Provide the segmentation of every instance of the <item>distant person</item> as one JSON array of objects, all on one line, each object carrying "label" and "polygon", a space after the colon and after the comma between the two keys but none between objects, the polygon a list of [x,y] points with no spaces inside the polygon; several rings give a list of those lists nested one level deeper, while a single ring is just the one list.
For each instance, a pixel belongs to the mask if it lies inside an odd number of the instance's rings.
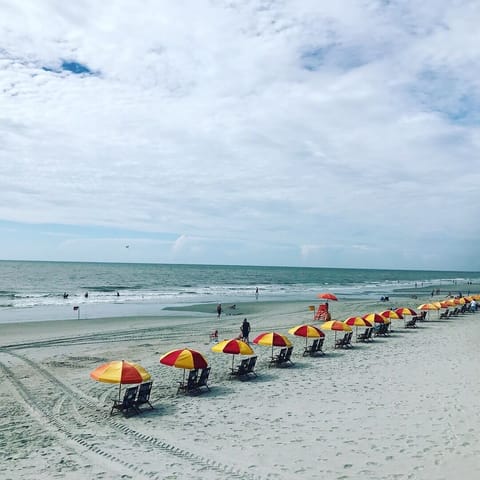
[{"label": "distant person", "polygon": [[68,293],[66,292],[63,293],[63,298],[66,299],[68,298]]},{"label": "distant person", "polygon": [[89,294],[88,295],[88,291],[86,292],[85,293],[84,297],[87,298],[88,298]]},{"label": "distant person", "polygon": [[248,318],[244,318],[241,328],[243,342],[244,341],[248,343],[249,343],[250,324],[247,319]]},{"label": "distant person", "polygon": [[214,342],[218,342],[218,331],[217,329],[211,333],[210,336],[210,340],[213,340]]},{"label": "distant person", "polygon": [[256,287],[255,294],[256,299],[258,300],[259,293],[259,289],[260,288]]},{"label": "distant person", "polygon": [[222,313],[222,306],[219,302],[219,304],[217,304],[217,318],[220,318]]},{"label": "distant person", "polygon": [[121,296],[120,295],[119,291],[117,291],[116,294],[117,297]]}]

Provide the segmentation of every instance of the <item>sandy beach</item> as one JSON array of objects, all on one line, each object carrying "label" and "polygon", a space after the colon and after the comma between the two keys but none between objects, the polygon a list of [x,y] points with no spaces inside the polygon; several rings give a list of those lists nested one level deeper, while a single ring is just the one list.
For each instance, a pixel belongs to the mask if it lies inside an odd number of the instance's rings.
[{"label": "sandy beach", "polygon": [[[480,386],[478,379],[480,312],[447,319],[439,319],[435,311],[415,329],[404,329],[402,320],[393,320],[393,334],[366,344],[360,343],[348,350],[334,349],[334,332],[326,332],[325,356],[317,358],[302,357],[305,339],[294,337],[293,367],[269,368],[270,348],[254,345],[258,377],[245,382],[230,378],[231,356],[212,352],[209,333],[217,327],[220,339],[237,336],[242,319],[247,316],[252,326],[251,339],[263,331],[273,330],[286,334],[290,327],[313,321],[306,302],[261,302],[241,303],[217,320],[214,305],[200,305],[176,310],[174,315],[41,322],[2,325],[0,345],[0,391],[2,410],[0,421],[0,479],[7,479],[226,479],[451,479],[455,477],[471,480],[480,478]],[[155,408],[127,418],[120,414],[110,416],[111,398],[119,391],[117,386],[92,381],[88,373],[104,362],[124,359],[140,363],[151,373],[154,382],[151,400]],[[177,395],[177,385],[184,371],[159,364],[160,356],[173,348],[190,347],[203,352],[212,367],[209,392],[195,396]],[[349,316],[384,310],[388,305],[370,300],[331,303],[332,317],[342,320]],[[394,305],[415,307],[428,298],[396,301]]]}]

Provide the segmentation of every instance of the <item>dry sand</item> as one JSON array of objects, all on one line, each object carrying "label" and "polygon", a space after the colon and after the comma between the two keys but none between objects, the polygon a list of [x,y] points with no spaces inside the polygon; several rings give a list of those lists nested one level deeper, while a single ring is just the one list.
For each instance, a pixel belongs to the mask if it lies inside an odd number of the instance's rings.
[{"label": "dry sand", "polygon": [[[294,325],[311,322],[312,316],[305,302],[258,302],[238,305],[217,321],[214,304],[193,307],[197,313],[178,316],[47,322],[2,325],[0,345],[0,479],[228,479],[426,479],[480,479],[480,384],[478,380],[480,333],[480,313],[463,315],[449,320],[439,320],[435,312],[415,330],[403,329],[403,321],[393,321],[394,332],[389,338],[377,338],[372,344],[357,344],[349,350],[333,350],[333,333],[328,331],[324,358],[302,358],[304,338],[294,338],[294,366],[287,368],[268,368],[269,348],[255,345],[258,378],[243,382],[228,377],[231,356],[210,352],[209,332],[218,327],[221,339],[236,336],[245,315],[252,325],[251,339],[262,331],[274,330],[284,333]],[[110,416],[111,397],[117,392],[117,387],[92,381],[88,373],[103,362],[120,359],[139,362],[150,371],[154,381],[152,401],[156,409],[128,418],[118,415]],[[212,367],[209,392],[196,396],[177,395],[176,388],[183,371],[158,364],[161,353],[185,346],[203,351]],[[332,303],[333,318],[343,319],[351,315],[384,310],[385,304],[368,301]],[[414,307],[424,300],[418,299],[397,305]]]}]

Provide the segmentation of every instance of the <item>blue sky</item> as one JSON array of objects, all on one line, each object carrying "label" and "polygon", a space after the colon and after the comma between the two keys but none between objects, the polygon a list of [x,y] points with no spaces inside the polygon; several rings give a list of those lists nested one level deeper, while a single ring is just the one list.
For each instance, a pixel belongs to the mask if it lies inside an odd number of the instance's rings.
[{"label": "blue sky", "polygon": [[480,51],[480,6],[477,2],[437,0],[390,2],[375,0],[324,2],[309,1],[175,2],[145,0],[140,6],[129,1],[2,1],[0,27],[0,259],[284,265],[305,266],[480,270],[479,241]]}]

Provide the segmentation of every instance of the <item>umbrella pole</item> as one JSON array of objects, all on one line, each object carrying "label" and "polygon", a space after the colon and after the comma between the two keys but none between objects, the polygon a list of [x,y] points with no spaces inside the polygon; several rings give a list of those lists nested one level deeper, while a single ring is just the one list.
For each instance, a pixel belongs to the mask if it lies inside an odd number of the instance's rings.
[{"label": "umbrella pole", "polygon": [[119,389],[119,403],[121,399],[121,392],[122,380],[124,364],[124,360],[122,360],[121,372],[120,376]]},{"label": "umbrella pole", "polygon": [[234,367],[234,359],[235,355],[232,355],[232,367],[231,368],[233,373]]}]

